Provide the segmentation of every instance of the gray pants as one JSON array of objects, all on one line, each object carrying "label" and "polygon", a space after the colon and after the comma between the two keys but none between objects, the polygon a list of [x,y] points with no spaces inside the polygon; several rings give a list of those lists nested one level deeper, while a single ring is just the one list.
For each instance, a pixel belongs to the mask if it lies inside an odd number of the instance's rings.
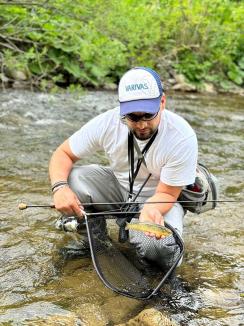
[{"label": "gray pants", "polygon": [[[111,169],[107,167],[95,165],[75,166],[70,173],[68,181],[71,188],[76,194],[81,202],[96,203],[122,202],[127,200],[127,193],[126,189],[122,188]],[[171,266],[174,260],[178,247],[173,236],[158,240],[153,237],[147,237],[144,233],[136,231],[130,231],[129,235],[130,243],[135,246],[139,256],[155,262],[163,268],[167,268]],[[167,214],[164,215],[164,220],[178,231],[179,234],[182,235],[183,229],[183,223],[184,211],[182,207],[179,203],[176,203]],[[106,204],[107,205],[93,205],[92,210],[95,211],[114,210],[120,206]]]}]

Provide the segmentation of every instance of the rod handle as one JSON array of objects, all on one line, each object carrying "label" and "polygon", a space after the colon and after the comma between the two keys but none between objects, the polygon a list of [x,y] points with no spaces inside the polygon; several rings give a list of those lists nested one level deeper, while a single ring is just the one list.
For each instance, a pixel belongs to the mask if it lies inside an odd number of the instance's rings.
[{"label": "rod handle", "polygon": [[55,205],[52,204],[48,205],[28,205],[25,203],[20,203],[18,206],[19,210],[24,210],[28,208],[55,208]]},{"label": "rod handle", "polygon": [[20,203],[18,206],[19,210],[25,210],[27,208],[27,204],[23,203]]}]

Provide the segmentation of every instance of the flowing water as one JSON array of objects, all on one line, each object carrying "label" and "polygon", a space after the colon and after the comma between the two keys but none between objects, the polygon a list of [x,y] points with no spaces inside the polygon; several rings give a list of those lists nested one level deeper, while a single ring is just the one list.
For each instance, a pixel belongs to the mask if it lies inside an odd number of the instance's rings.
[{"label": "flowing water", "polygon": [[[105,288],[96,275],[89,258],[64,259],[60,254],[60,250],[70,241],[70,237],[54,228],[54,223],[59,213],[51,209],[30,209],[23,211],[18,211],[18,204],[23,201],[29,203],[50,203],[52,199],[48,177],[48,163],[52,152],[61,142],[97,113],[102,112],[117,105],[117,97],[115,93],[101,92],[88,92],[79,96],[67,94],[45,94],[22,91],[8,91],[0,93],[0,114],[1,154],[0,169],[1,173],[0,242],[0,325],[46,325],[49,317],[51,325],[56,325],[55,318],[60,315],[69,320],[68,325],[115,325],[128,320],[146,307],[156,307],[163,312],[167,312],[181,325],[243,325],[243,299],[244,287],[242,275],[243,249],[243,203],[221,203],[215,210],[199,215],[188,214],[185,219],[185,229],[184,236],[186,247],[184,261],[177,273],[189,287],[191,292],[202,301],[198,312],[169,307],[156,299],[149,302],[139,301],[120,296]],[[187,119],[196,131],[199,141],[200,160],[207,165],[218,178],[220,190],[220,199],[242,200],[244,192],[244,173],[243,169],[244,143],[243,131],[244,121],[244,99],[236,96],[212,96],[176,94],[169,94],[168,99],[168,108],[177,112]],[[95,155],[80,162],[105,162],[101,155]]]}]

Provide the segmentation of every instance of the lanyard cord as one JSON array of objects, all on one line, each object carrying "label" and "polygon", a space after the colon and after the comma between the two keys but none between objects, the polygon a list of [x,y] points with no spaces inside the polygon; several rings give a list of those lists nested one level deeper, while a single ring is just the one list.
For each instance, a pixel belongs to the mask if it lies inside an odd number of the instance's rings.
[{"label": "lanyard cord", "polygon": [[[129,187],[130,185],[128,198],[130,201],[133,195],[133,188],[134,182],[137,176],[142,163],[144,163],[146,167],[146,165],[145,156],[153,142],[157,135],[158,131],[157,129],[156,131],[144,147],[141,152],[140,149],[137,143],[135,142],[133,133],[130,130],[128,137],[128,159],[130,168],[129,171]],[[136,169],[134,169],[134,147],[135,147],[139,156],[138,159],[136,166]],[[150,173],[146,180],[148,181],[148,180],[151,175]],[[140,191],[143,190],[141,186]],[[144,186],[146,182],[144,182],[143,185]],[[137,194],[136,198],[139,195]]]}]

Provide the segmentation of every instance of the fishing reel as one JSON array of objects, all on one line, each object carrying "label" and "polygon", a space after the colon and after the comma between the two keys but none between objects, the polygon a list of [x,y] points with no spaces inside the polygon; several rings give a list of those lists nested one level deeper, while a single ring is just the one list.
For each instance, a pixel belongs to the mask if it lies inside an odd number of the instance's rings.
[{"label": "fishing reel", "polygon": [[61,230],[67,232],[79,232],[84,224],[85,223],[80,223],[77,219],[77,218],[73,216],[69,217],[65,216],[61,216],[55,223],[55,225],[56,229]]}]

